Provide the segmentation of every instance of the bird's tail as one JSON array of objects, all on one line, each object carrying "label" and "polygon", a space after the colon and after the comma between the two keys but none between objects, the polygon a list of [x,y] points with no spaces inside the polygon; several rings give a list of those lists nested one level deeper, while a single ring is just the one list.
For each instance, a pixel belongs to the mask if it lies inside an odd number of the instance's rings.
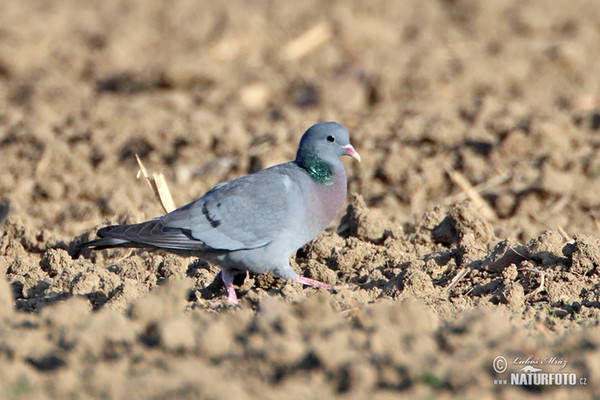
[{"label": "bird's tail", "polygon": [[158,249],[158,248],[167,250],[171,252],[192,251],[203,251],[207,250],[207,246],[203,242],[192,237],[190,233],[183,229],[177,228],[164,227],[158,218],[137,224],[123,225],[113,225],[102,228],[96,234],[101,238],[81,244],[80,247],[89,247],[95,249],[102,249],[118,247]]},{"label": "bird's tail", "polygon": [[113,225],[104,227],[98,230],[97,234],[100,238],[79,244],[79,248],[84,248],[89,247],[95,250],[97,250],[118,247],[143,247],[138,243],[125,239],[125,231],[136,224],[132,224],[130,225]]}]

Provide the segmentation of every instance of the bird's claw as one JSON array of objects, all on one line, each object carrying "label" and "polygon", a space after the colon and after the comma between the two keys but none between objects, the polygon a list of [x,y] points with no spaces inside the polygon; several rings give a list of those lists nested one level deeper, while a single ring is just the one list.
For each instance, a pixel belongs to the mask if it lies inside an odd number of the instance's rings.
[{"label": "bird's claw", "polygon": [[318,288],[323,288],[331,291],[332,290],[336,290],[345,289],[349,287],[347,284],[337,285],[333,285],[325,283],[309,278],[301,276],[300,276],[295,280],[298,282],[304,285],[305,285]]}]

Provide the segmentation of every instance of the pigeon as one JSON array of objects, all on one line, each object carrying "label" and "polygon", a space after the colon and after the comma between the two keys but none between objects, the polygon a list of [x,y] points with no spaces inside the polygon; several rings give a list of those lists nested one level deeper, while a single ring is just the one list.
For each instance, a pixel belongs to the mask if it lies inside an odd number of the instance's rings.
[{"label": "pigeon", "polygon": [[80,245],[97,249],[120,247],[139,247],[154,250],[160,249],[177,254],[195,256],[221,268],[221,277],[227,291],[229,304],[238,304],[233,282],[234,277],[238,272],[247,271],[257,274],[271,272],[285,279],[293,280],[305,285],[332,290],[338,287],[299,275],[290,267],[289,260],[295,251],[311,241],[333,221],[342,209],[346,199],[347,187],[346,171],[339,157],[348,155],[360,162],[360,156],[351,144],[346,128],[335,122],[321,122],[312,126],[303,134],[294,161],[284,163],[217,185],[198,199],[158,218],[136,224],[106,226],[97,231],[98,239]]}]

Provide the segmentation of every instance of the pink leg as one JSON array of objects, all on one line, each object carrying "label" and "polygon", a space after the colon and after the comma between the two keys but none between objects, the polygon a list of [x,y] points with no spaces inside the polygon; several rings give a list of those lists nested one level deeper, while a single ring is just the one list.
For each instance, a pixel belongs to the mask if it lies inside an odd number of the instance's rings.
[{"label": "pink leg", "polygon": [[225,285],[226,289],[228,293],[228,300],[229,304],[235,305],[239,303],[238,302],[233,283],[234,274],[229,270],[222,270],[221,273],[221,277]]},{"label": "pink leg", "polygon": [[295,280],[298,282],[302,284],[314,287],[327,289],[328,290],[335,290],[343,288],[347,288],[347,285],[332,285],[328,284],[309,278],[301,276],[297,276],[299,277]]}]

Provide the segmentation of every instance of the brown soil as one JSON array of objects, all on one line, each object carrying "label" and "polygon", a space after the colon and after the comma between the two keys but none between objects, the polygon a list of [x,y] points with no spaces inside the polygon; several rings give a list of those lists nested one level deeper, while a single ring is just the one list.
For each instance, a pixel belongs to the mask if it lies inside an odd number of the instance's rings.
[{"label": "brown soil", "polygon": [[[600,49],[600,8],[595,1],[429,1],[278,2],[237,0],[222,2],[121,0],[104,2],[8,0],[0,8],[0,240],[0,332],[0,398],[168,398],[172,399],[323,398],[585,398],[600,394],[600,243],[594,217],[600,217]],[[191,258],[127,250],[78,253],[75,244],[93,237],[96,228],[108,223],[138,222],[160,215],[161,209],[143,180],[136,180],[135,153],[140,154],[149,169],[165,172],[177,205],[186,204],[220,182],[293,158],[302,131],[319,120],[336,120],[346,125],[364,163],[346,162],[351,195],[342,219],[297,254],[292,265],[307,277],[350,286],[333,293],[301,287],[266,274],[238,279],[239,308],[228,307],[216,268]],[[565,360],[566,366],[534,364],[547,372],[576,373],[578,386],[518,386],[493,384],[524,365],[514,361],[529,358]],[[331,37],[299,58],[289,57],[289,42],[315,26]],[[455,170],[477,188],[489,210],[472,205],[450,177]],[[501,375],[493,370],[495,357],[506,356],[510,369]]]}]

